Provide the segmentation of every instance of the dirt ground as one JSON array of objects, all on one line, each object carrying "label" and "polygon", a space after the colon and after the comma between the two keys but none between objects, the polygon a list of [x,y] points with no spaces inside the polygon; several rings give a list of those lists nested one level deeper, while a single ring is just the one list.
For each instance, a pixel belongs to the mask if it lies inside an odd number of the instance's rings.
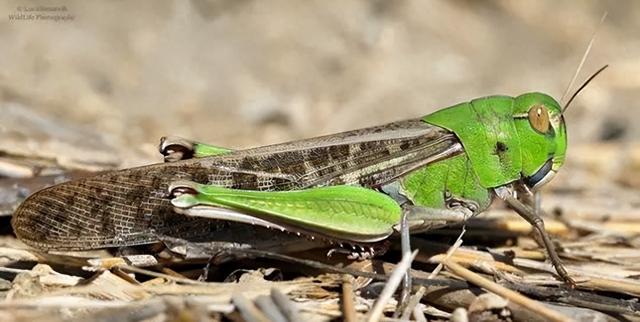
[{"label": "dirt ground", "polygon": [[[522,2],[426,1],[303,1],[243,1],[107,2],[62,1],[65,10],[57,14],[72,16],[72,21],[8,20],[8,15],[17,13],[22,1],[8,1],[0,4],[4,17],[0,25],[0,62],[1,107],[14,103],[26,109],[98,131],[126,159],[127,155],[141,150],[153,157],[153,147],[161,135],[174,134],[237,148],[289,140],[420,116],[450,105],[478,97],[498,94],[515,95],[530,91],[542,91],[560,100],[594,31],[600,29],[592,51],[578,79],[579,83],[603,64],[612,66],[579,97],[567,115],[571,145],[608,139],[638,140],[640,133],[633,125],[638,115],[640,72],[639,4],[634,1],[526,1]],[[600,28],[598,23],[605,10],[609,16]],[[568,160],[580,158],[570,153]]]},{"label": "dirt ground", "polygon": [[[559,209],[598,226],[606,218],[616,219],[602,230],[624,234],[627,250],[637,248],[640,220],[640,128],[635,124],[640,118],[640,1],[397,1],[193,0],[189,1],[60,1],[44,4],[37,1],[3,1],[0,10],[0,156],[52,160],[64,169],[102,169],[131,167],[163,160],[156,149],[161,135],[176,135],[231,148],[244,148],[321,135],[420,116],[463,101],[496,94],[513,96],[532,91],[544,92],[561,101],[589,42],[597,30],[593,46],[570,94],[592,73],[605,64],[610,66],[583,91],[566,114],[569,139],[568,162],[544,194],[544,209]],[[637,282],[640,255],[632,253],[622,267],[631,271],[625,278]],[[574,226],[555,232],[575,242]],[[624,299],[636,298],[640,292],[626,289]],[[16,169],[0,167],[0,179]]]}]

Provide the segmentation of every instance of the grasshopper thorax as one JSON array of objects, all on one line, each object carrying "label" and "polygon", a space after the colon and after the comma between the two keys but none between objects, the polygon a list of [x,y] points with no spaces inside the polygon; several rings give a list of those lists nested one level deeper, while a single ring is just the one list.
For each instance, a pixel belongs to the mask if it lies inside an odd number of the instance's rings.
[{"label": "grasshopper thorax", "polygon": [[517,97],[495,96],[480,98],[438,111],[423,118],[425,122],[445,128],[453,132],[461,142],[470,161],[480,184],[486,188],[493,188],[505,185],[522,179],[530,188],[537,188],[550,180],[564,162],[566,146],[566,131],[560,105],[550,96],[540,93],[527,93]]}]

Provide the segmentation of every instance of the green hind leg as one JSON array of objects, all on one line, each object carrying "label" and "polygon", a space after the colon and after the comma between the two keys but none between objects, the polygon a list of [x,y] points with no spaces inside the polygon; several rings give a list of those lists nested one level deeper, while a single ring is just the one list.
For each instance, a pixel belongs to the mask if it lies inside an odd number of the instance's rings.
[{"label": "green hind leg", "polygon": [[344,185],[310,188],[301,190],[281,191],[263,191],[234,189],[210,185],[204,185],[188,181],[175,181],[170,184],[169,191],[173,197],[171,201],[176,211],[187,215],[243,222],[252,221],[261,225],[277,224],[292,232],[319,234],[333,239],[361,243],[371,243],[383,240],[394,232],[394,227],[400,220],[402,209],[391,197],[374,190],[361,187]]},{"label": "green hind leg", "polygon": [[173,162],[181,160],[221,155],[232,152],[232,150],[217,146],[202,143],[175,136],[170,136],[166,137],[162,137],[159,147],[159,151],[164,157],[165,162]]}]

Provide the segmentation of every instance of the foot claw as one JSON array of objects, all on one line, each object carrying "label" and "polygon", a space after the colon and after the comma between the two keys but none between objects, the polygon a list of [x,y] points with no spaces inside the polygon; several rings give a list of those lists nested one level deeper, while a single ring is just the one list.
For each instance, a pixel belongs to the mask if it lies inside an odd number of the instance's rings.
[{"label": "foot claw", "polygon": [[574,279],[567,275],[565,276],[561,276],[562,280],[564,281],[565,285],[571,289],[575,289],[577,286],[577,285]]}]

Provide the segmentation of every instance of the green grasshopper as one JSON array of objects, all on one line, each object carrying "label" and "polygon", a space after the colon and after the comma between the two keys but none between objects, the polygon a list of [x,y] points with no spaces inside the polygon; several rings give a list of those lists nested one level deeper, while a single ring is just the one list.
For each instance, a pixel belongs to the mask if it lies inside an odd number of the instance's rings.
[{"label": "green grasshopper", "polygon": [[57,185],[40,191],[27,198],[15,213],[12,222],[16,235],[27,244],[44,250],[77,250],[138,245],[156,242],[165,235],[216,241],[220,222],[257,225],[334,241],[373,246],[403,229],[405,234],[431,229],[434,222],[458,222],[485,211],[496,197],[503,200],[531,224],[541,237],[557,272],[566,282],[572,282],[559,258],[533,202],[532,193],[550,180],[564,163],[567,144],[566,129],[561,106],[550,96],[539,93],[528,93],[516,97],[490,96],[452,106],[420,118],[298,141],[235,151],[182,139],[170,138],[162,140],[160,150],[169,162],[110,172]]}]

